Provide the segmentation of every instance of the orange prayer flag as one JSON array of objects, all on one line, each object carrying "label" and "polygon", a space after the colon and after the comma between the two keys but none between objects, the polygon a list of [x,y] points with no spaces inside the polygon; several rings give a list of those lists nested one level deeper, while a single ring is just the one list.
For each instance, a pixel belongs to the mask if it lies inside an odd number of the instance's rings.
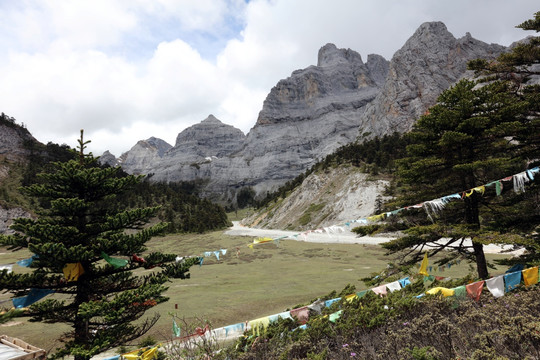
[{"label": "orange prayer flag", "polygon": [[483,288],[485,282],[483,280],[470,284],[466,285],[466,287],[467,295],[476,301],[479,301]]}]

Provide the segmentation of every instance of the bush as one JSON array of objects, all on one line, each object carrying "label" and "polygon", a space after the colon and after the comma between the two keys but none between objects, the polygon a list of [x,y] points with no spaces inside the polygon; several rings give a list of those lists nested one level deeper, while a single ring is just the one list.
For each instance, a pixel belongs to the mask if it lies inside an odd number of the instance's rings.
[{"label": "bush", "polygon": [[540,303],[537,299],[540,295],[540,286],[517,290],[501,298],[494,298],[486,291],[478,303],[468,298],[458,302],[452,298],[443,298],[435,296],[426,296],[421,299],[416,299],[419,287],[413,285],[382,298],[369,291],[364,297],[348,302],[343,300],[338,304],[343,311],[341,318],[334,323],[323,317],[336,308],[324,309],[322,315],[311,317],[306,330],[290,330],[297,326],[283,320],[269,326],[267,332],[258,337],[250,336],[243,338],[220,355],[241,359],[321,359],[348,359],[352,358],[371,359],[493,359],[540,358]]}]

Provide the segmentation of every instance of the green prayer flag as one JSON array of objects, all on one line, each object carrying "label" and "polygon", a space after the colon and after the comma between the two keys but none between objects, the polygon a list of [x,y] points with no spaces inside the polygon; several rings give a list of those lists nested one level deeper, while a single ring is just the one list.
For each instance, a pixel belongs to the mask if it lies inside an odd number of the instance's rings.
[{"label": "green prayer flag", "polygon": [[357,292],[356,295],[360,298],[364,297],[367,294],[368,290],[362,290],[364,291]]},{"label": "green prayer flag", "polygon": [[502,191],[502,185],[500,181],[496,181],[496,195],[499,196],[501,195]]},{"label": "green prayer flag", "polygon": [[460,300],[466,298],[467,296],[466,286],[464,285],[462,286],[460,286],[453,289],[454,291],[454,296],[455,298]]},{"label": "green prayer flag", "polygon": [[112,258],[102,251],[101,254],[104,260],[111,265],[116,268],[120,268],[125,266],[128,264],[128,260],[122,259]]},{"label": "green prayer flag", "polygon": [[181,329],[180,328],[173,319],[173,335],[176,337],[180,337],[181,333]]},{"label": "green prayer flag", "polygon": [[335,323],[340,317],[343,311],[344,310],[340,310],[337,312],[333,313],[329,315],[329,321]]}]

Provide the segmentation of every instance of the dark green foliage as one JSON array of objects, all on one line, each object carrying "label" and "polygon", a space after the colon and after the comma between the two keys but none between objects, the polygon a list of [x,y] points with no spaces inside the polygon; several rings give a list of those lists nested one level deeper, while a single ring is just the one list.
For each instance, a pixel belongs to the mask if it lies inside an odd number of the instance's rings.
[{"label": "dark green foliage", "polygon": [[[160,206],[156,214],[159,219],[167,222],[167,232],[203,232],[221,229],[230,226],[224,209],[220,206],[200,197],[198,193],[198,185],[194,182],[166,183],[152,183],[149,176],[143,181],[138,182],[128,191],[118,195],[114,200],[108,199],[103,199],[103,205],[117,209]],[[23,166],[21,186],[30,186],[40,180],[36,175],[42,172],[51,172],[55,162],[65,162],[75,159],[76,155],[73,150],[66,145],[58,145],[51,142],[44,145],[32,140],[28,140],[23,143],[29,153],[26,163],[12,166]],[[2,207],[21,206],[19,198],[11,200],[9,194],[13,189],[5,189],[1,183],[0,190],[4,195],[2,199]],[[49,206],[47,198],[39,201],[26,197],[27,202],[24,207],[31,211],[38,212],[40,207]],[[28,131],[16,124],[14,119],[4,115],[0,121],[23,131]],[[117,168],[115,176],[119,178],[128,176],[125,172]]]},{"label": "dark green foliage", "polygon": [[361,236],[371,235],[382,229],[382,226],[378,224],[373,224],[371,225],[361,226],[353,228],[352,231],[356,233]]},{"label": "dark green foliage", "polygon": [[117,207],[135,207],[160,206],[157,215],[159,219],[168,223],[167,232],[196,232],[200,233],[229,227],[230,223],[224,210],[222,207],[198,196],[196,185],[189,183],[152,183],[148,179],[135,185],[132,191],[123,194],[117,198],[114,202],[110,202],[108,206]]},{"label": "dark green foliage", "polygon": [[237,205],[240,210],[249,206],[253,206],[255,202],[255,191],[250,187],[244,187],[240,189],[240,190],[237,194]]},{"label": "dark green foliage", "polygon": [[[71,354],[77,360],[85,360],[107,349],[124,344],[146,333],[156,321],[157,317],[136,322],[148,309],[168,299],[162,294],[167,288],[163,285],[171,278],[189,278],[188,269],[199,260],[189,259],[182,263],[175,263],[176,254],[152,253],[145,256],[145,263],[134,261],[133,255],[142,256],[147,250],[144,244],[154,236],[163,233],[168,225],[161,222],[148,227],[149,220],[155,216],[159,208],[153,207],[125,209],[109,206],[119,194],[130,190],[142,180],[138,176],[118,176],[118,169],[98,167],[92,155],[84,153],[85,143],[80,134],[78,159],[51,164],[52,171],[39,174],[40,181],[23,189],[30,196],[45,200],[36,220],[24,218],[16,219],[12,227],[16,232],[13,236],[0,236],[0,244],[14,249],[26,248],[39,257],[34,260],[31,266],[33,272],[26,274],[0,272],[0,290],[7,290],[17,296],[25,296],[31,288],[54,290],[58,294],[35,303],[23,314],[32,320],[50,323],[68,323],[74,330],[64,335],[64,347],[56,352],[53,359]],[[80,263],[85,272],[77,279],[66,279],[62,271],[66,265]],[[127,260],[127,265],[120,267],[111,266],[103,260],[103,253],[113,258]],[[132,272],[140,268],[156,269],[138,277]]]},{"label": "dark green foliage", "polygon": [[[450,89],[442,93],[434,107],[416,123],[412,132],[406,135],[410,140],[406,158],[399,160],[398,182],[402,185],[399,197],[390,205],[395,208],[462,192],[521,171],[535,164],[527,161],[529,153],[538,153],[538,146],[529,141],[528,134],[537,130],[535,121],[530,116],[530,107],[527,101],[517,96],[505,82],[495,82],[476,88],[476,82],[462,80]],[[422,211],[405,211],[404,216],[412,227],[406,231],[406,236],[383,245],[392,252],[411,249],[403,259],[407,264],[419,261],[426,243],[432,243],[441,238],[450,238],[451,244],[437,246],[430,251],[431,255],[443,250],[452,250],[476,262],[478,273],[481,278],[488,277],[487,266],[483,252],[483,244],[496,242],[513,244],[517,242],[513,235],[532,230],[530,225],[538,224],[539,212],[535,210],[525,216],[537,219],[532,222],[520,221],[521,232],[517,223],[511,227],[497,226],[503,221],[511,221],[507,217],[524,196],[507,190],[502,197],[496,197],[493,191],[486,190],[484,195],[474,191],[471,196],[464,196],[463,200],[449,203],[444,211],[431,213],[427,219]],[[462,244],[464,238],[472,238],[472,247]],[[534,195],[535,189],[526,189]]]}]

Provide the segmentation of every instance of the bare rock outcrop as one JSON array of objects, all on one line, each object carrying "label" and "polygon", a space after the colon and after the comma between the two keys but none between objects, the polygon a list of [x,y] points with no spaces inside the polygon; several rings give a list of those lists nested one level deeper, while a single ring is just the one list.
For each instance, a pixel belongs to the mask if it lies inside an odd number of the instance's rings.
[{"label": "bare rock outcrop", "polygon": [[368,105],[360,121],[360,135],[367,133],[379,136],[397,131],[402,132],[409,131],[417,119],[426,112],[428,108],[435,104],[438,96],[461,78],[467,75],[467,62],[474,59],[481,58],[492,59],[505,51],[505,47],[494,44],[488,44],[475,39],[468,33],[464,37],[457,39],[450,33],[442,22],[428,22],[421,25],[403,47],[395,53],[390,63],[389,74],[380,92],[372,103]]},{"label": "bare rock outcrop", "polygon": [[245,226],[275,229],[302,230],[319,228],[334,225],[369,216],[375,213],[376,198],[382,194],[388,184],[388,180],[370,180],[368,175],[353,167],[341,167],[329,172],[312,173],[304,180],[302,184],[276,206],[272,206],[272,210],[264,209],[241,221]]},{"label": "bare rock outcrop", "polygon": [[223,123],[211,115],[200,123],[187,128],[178,135],[175,146],[160,155],[155,147],[148,145],[148,140],[141,142],[121,157],[120,165],[129,173],[152,174],[155,181],[181,181],[204,180],[206,193],[210,196],[217,194],[223,199],[233,199],[238,188],[251,185],[259,194],[271,191],[337,148],[354,140],[358,129],[357,124],[364,107],[374,99],[388,70],[388,62],[379,56],[370,56],[367,64],[363,63],[360,54],[350,49],[339,49],[332,43],[320,48],[317,66],[311,66],[306,69],[294,71],[290,77],[281,81],[273,88],[265,101],[256,124],[246,137],[239,129]]},{"label": "bare rock outcrop", "polygon": [[14,219],[22,217],[25,218],[31,218],[34,216],[27,211],[23,209],[18,207],[10,208],[4,208],[0,205],[0,234],[12,234],[13,230],[9,229],[9,227],[13,222]]},{"label": "bare rock outcrop", "polygon": [[29,133],[27,129],[14,123],[14,119],[10,118],[2,113],[0,120],[0,156],[2,156],[9,161],[20,161],[30,154],[30,150],[24,146],[25,142],[33,142],[37,143],[37,140]]}]

